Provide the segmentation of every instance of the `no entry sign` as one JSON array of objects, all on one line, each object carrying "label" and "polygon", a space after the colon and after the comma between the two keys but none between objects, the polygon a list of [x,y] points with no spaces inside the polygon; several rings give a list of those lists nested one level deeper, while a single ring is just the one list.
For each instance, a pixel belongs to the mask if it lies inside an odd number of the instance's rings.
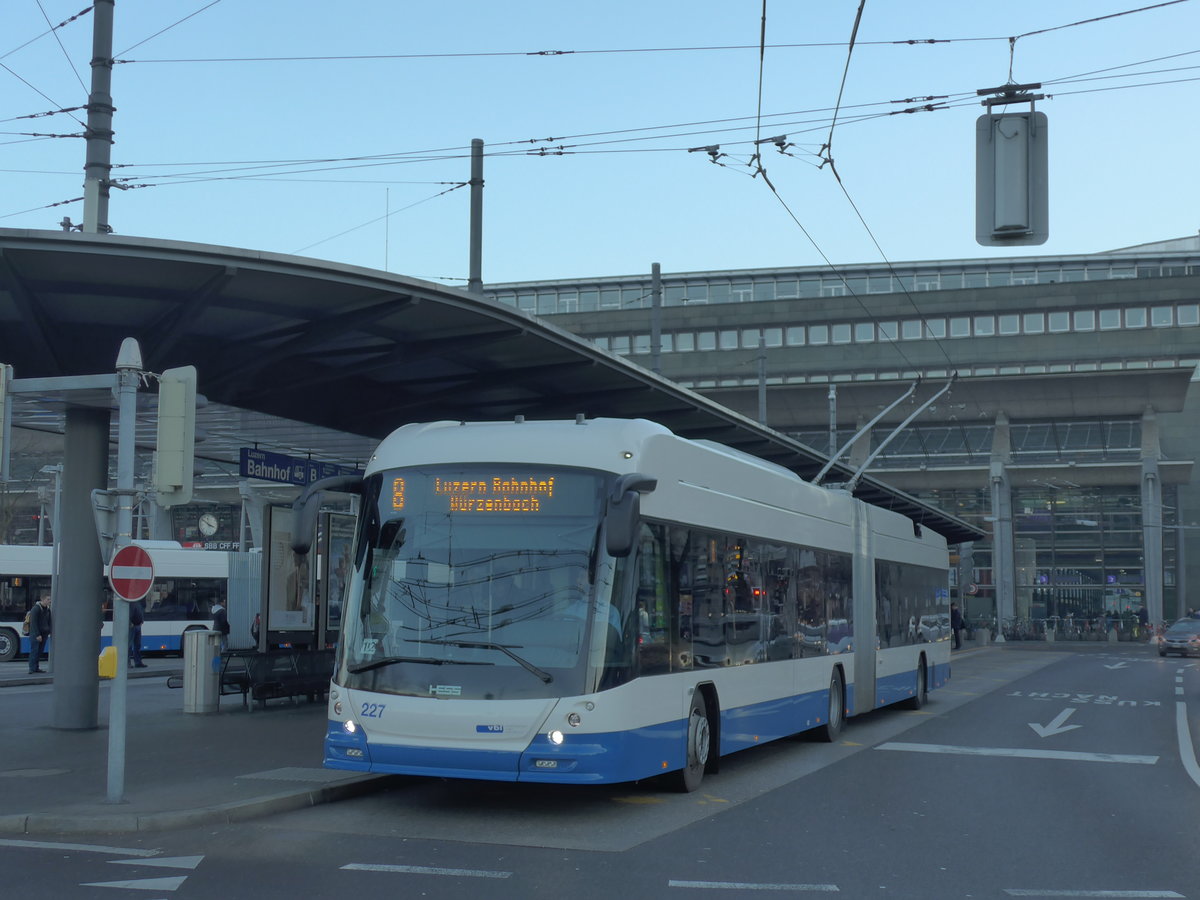
[{"label": "no entry sign", "polygon": [[109,574],[109,581],[116,595],[120,598],[130,602],[139,600],[146,596],[153,582],[154,572],[151,557],[145,549],[135,545],[128,545],[118,550],[112,558]]}]

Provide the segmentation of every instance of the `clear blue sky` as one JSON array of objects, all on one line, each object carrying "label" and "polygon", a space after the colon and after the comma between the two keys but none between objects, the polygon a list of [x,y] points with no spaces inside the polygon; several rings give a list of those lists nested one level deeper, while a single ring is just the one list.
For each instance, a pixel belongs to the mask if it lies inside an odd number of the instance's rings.
[{"label": "clear blue sky", "polygon": [[[469,179],[469,141],[485,140],[484,279],[489,282],[642,273],[657,260],[666,272],[804,265],[868,262],[891,261],[1013,255],[975,244],[974,197],[975,91],[1010,79],[1010,36],[1020,35],[1011,59],[1013,81],[1045,83],[1050,144],[1050,241],[1018,255],[1086,253],[1195,233],[1200,224],[1197,105],[1200,90],[1200,0],[1069,27],[1073,23],[1153,4],[1110,0],[1019,0],[998,4],[943,0],[866,0],[830,149],[846,193],[816,155],[830,135],[858,0],[768,0],[759,117],[761,0],[645,0],[418,3],[395,0],[117,0],[113,77],[116,176],[152,186],[113,192],[109,220],[118,233],[313,256],[456,284],[467,275],[468,188],[437,194]],[[69,114],[13,121],[14,117],[86,103],[92,15],[45,33],[86,6],[85,0],[3,0],[0,20],[0,227],[54,229],[65,214],[81,222],[82,203],[36,209],[82,195],[83,140],[25,138],[12,132],[73,133],[83,129]],[[787,136],[789,156],[766,144],[762,163],[782,202],[748,165],[755,137]],[[926,101],[893,101],[945,95],[947,110],[885,115]],[[217,62],[183,60],[370,55],[392,58]],[[689,147],[721,145],[721,166]]]}]

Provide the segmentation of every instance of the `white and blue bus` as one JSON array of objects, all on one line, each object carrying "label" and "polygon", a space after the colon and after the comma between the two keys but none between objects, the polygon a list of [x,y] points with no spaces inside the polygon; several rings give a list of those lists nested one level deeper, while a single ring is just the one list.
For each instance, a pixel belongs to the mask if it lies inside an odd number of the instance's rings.
[{"label": "white and blue bus", "polygon": [[900,701],[916,708],[950,676],[948,555],[944,538],[900,515],[808,483],[783,468],[718,444],[686,440],[647,420],[581,419],[574,422],[439,423],[402,426],[381,444],[365,471],[354,558],[331,693],[324,765],[356,771],[547,783],[591,784],[624,782],[665,775],[682,790],[694,790],[726,754],[808,730],[834,741],[847,717]]},{"label": "white and blue bus", "polygon": [[[142,629],[142,652],[182,653],[182,634],[187,630],[211,628],[211,606],[216,599],[226,601],[229,577],[229,553],[184,548],[175,545],[151,548],[155,569],[155,579],[150,591],[142,603],[146,617]],[[8,661],[29,653],[29,638],[22,634],[22,620],[38,597],[51,591],[53,547],[44,546],[0,545],[0,661]],[[106,591],[105,616],[101,633],[100,648],[112,643],[111,592]]]}]

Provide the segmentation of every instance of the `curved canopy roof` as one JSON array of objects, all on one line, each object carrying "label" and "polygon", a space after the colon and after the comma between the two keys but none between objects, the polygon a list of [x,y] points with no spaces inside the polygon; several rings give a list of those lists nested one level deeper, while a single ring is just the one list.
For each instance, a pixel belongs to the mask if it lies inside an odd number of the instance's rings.
[{"label": "curved canopy roof", "polygon": [[[242,434],[228,436],[244,445],[261,440],[262,415],[319,427],[288,435],[291,448],[306,446],[318,460],[346,461],[326,440],[337,432],[378,440],[404,423],[435,420],[502,420],[518,415],[536,419],[608,416],[651,419],[688,438],[713,440],[776,463],[810,480],[827,461],[824,455],[706,398],[525,313],[463,291],[394,274],[311,259],[213,246],[119,236],[0,229],[0,360],[13,365],[17,378],[111,373],[122,338],[137,337],[149,372],[191,364],[198,369],[200,393],[213,403],[257,413]],[[856,497],[903,513],[957,542],[980,537],[973,527],[867,476],[857,484]],[[847,480],[852,472],[836,466],[828,480]]]}]

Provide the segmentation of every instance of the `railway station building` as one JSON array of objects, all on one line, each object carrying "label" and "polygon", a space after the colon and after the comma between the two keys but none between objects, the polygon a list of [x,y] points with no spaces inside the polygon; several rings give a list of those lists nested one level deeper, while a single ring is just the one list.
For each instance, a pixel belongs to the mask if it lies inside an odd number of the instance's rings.
[{"label": "railway station building", "polygon": [[[1170,621],[1199,605],[1188,584],[1200,584],[1200,484],[1193,470],[1200,396],[1193,377],[1200,354],[1200,236],[1083,255],[965,259],[851,266],[713,271],[491,284],[484,291],[494,300],[538,316],[825,453],[840,448],[878,479],[984,529],[989,538],[959,546],[954,587],[969,619],[999,615],[1075,628],[1106,614],[1129,621],[1144,604],[1151,619]],[[950,389],[913,417],[919,406],[949,383]],[[885,413],[916,382],[912,396]]]}]

